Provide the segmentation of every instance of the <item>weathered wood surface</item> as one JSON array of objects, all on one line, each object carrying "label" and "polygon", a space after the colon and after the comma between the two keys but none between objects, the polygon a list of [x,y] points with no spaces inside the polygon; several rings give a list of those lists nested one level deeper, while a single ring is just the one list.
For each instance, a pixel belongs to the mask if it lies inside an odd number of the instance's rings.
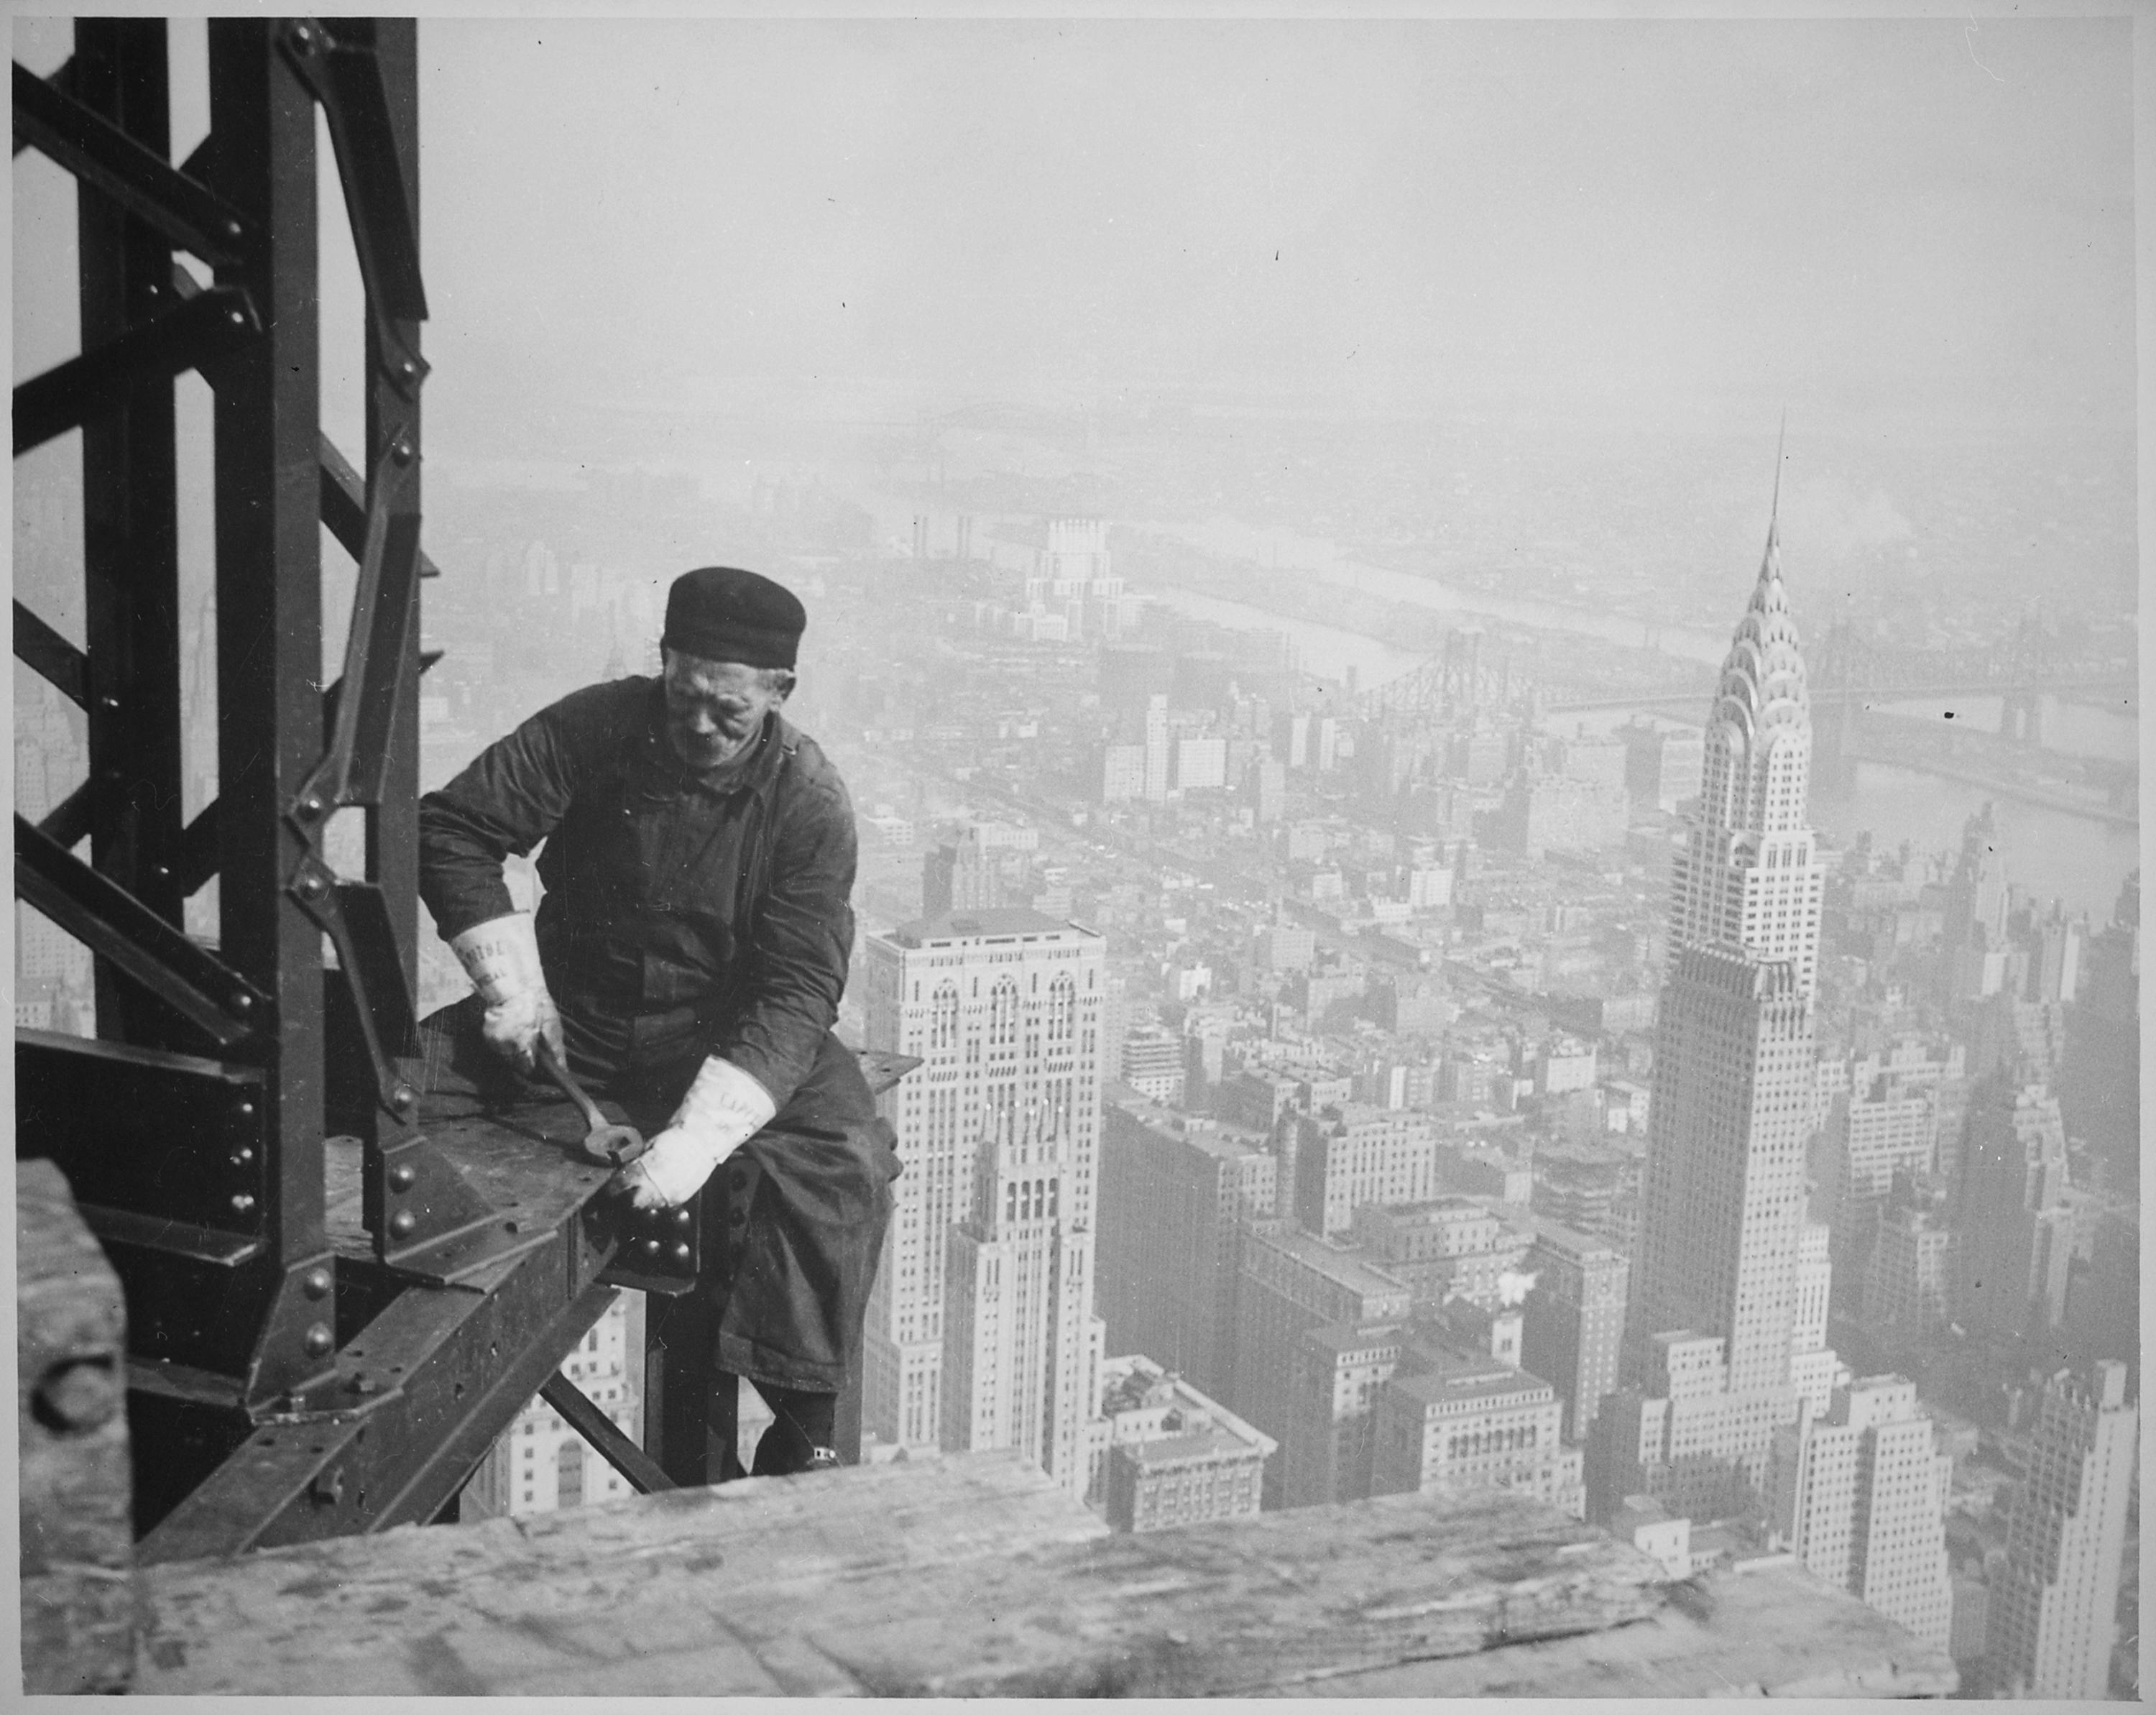
[{"label": "weathered wood surface", "polygon": [[1930,1649],[1875,1610],[1792,1565],[1721,1574],[1668,1586],[1666,1604],[1650,1621],[1561,1641],[1535,1643],[1438,1662],[1413,1664],[1294,1688],[1294,1694],[1371,1697],[1630,1697],[1643,1699],[1756,1697],[1825,1698],[1944,1697],[1958,1687],[1958,1672],[1946,1652]]},{"label": "weathered wood surface", "polygon": [[809,1477],[756,1479],[472,1526],[414,1528],[233,1558],[144,1568],[139,1581],[145,1622],[136,1690],[145,1692],[454,1694],[470,1692],[773,1694],[858,1690],[850,1676],[799,1638],[858,1610],[858,1591],[905,1584],[1032,1544],[1082,1542],[1105,1533],[1099,1521],[1016,1457],[987,1455],[963,1460],[862,1467]]},{"label": "weathered wood surface", "polygon": [[23,1687],[33,1693],[126,1690],[131,1677],[134,1649],[131,1468],[125,1398],[125,1313],[120,1282],[76,1209],[64,1178],[49,1161],[17,1163],[18,1409]]},{"label": "weathered wood surface", "polygon": [[984,1454],[640,1498],[536,1520],[426,1529],[144,1570],[145,1634],[137,1687],[146,1692],[930,1695],[1207,1694],[1319,1688],[1336,1676],[1644,1619],[1661,1605],[1658,1569],[1645,1557],[1530,1503],[1496,1496],[1445,1504],[1407,1497],[1144,1536],[1109,1537],[1094,1517],[1013,1455]]}]

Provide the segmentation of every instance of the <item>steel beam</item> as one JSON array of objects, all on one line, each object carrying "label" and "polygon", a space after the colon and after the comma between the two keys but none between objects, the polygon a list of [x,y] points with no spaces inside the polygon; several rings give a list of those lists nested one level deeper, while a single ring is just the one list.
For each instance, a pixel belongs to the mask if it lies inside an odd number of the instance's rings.
[{"label": "steel beam", "polygon": [[86,707],[89,699],[87,661],[84,654],[18,599],[13,600],[13,654],[79,706]]},{"label": "steel beam", "polygon": [[267,1230],[275,1289],[251,1371],[250,1401],[258,1409],[331,1374],[334,1342],[300,1297],[304,1277],[328,1263],[324,1222],[324,1014],[319,928],[285,886],[310,846],[284,814],[321,755],[321,568],[317,460],[320,421],[315,110],[311,95],[275,47],[281,24],[257,18],[212,18],[208,28],[214,188],[254,236],[238,261],[218,270],[217,285],[244,291],[259,311],[264,332],[229,353],[218,367],[215,415],[220,917],[222,955],[267,995],[276,1031],[264,1054]]},{"label": "steel beam", "polygon": [[[30,144],[163,238],[167,244],[190,251],[213,264],[230,260],[245,234],[237,213],[169,163],[167,146],[152,146],[139,125],[116,123],[105,110],[98,76],[105,68],[84,52],[80,41],[69,68],[73,94],[14,64],[13,69],[13,126],[17,142]],[[161,53],[156,86],[161,105],[165,85]]]},{"label": "steel beam", "polygon": [[[35,434],[60,413],[82,426],[85,644],[92,860],[97,869],[157,918],[180,926],[185,901],[175,881],[181,832],[180,638],[172,375],[192,365],[196,350],[225,341],[246,306],[227,300],[167,312],[172,243],[127,195],[115,198],[108,175],[91,175],[77,189],[82,357],[62,367],[65,413],[29,412]],[[81,129],[95,131],[146,175],[170,174],[166,23],[159,18],[83,18],[75,24],[72,98],[18,74],[18,123],[25,102],[69,108]],[[158,1003],[146,999],[121,962],[106,956],[95,968],[99,1035],[149,1045],[192,1045]],[[49,380],[44,377],[18,393],[38,393]],[[16,439],[21,447],[26,424],[18,412]]]}]

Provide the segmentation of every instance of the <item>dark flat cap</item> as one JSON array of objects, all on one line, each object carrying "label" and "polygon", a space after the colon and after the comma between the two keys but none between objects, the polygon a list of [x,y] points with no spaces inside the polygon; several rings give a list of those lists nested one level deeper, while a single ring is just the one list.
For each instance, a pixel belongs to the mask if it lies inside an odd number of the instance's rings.
[{"label": "dark flat cap", "polygon": [[790,669],[795,665],[798,640],[805,626],[807,614],[800,601],[783,586],[752,571],[712,566],[690,571],[676,579],[670,588],[662,643],[670,649],[713,661],[729,661],[752,666]]}]

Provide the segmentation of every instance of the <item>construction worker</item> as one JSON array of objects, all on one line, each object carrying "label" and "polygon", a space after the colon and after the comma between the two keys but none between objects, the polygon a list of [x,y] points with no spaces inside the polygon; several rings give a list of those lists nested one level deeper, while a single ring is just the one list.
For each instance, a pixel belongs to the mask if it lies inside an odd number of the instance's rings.
[{"label": "construction worker", "polygon": [[[717,1309],[716,1368],[753,1380],[775,1413],[752,1461],[758,1476],[834,1466],[835,1399],[859,1342],[899,1164],[855,1056],[831,1032],[851,954],[857,834],[847,788],[819,747],[783,718],[806,614],[790,591],[747,570],[706,567],[678,578],[668,595],[660,677],[629,677],[585,688],[539,711],[419,804],[420,892],[478,992],[430,1017],[423,1030],[430,1091],[499,1092],[532,1076],[542,1042],[656,1136],[619,1183],[639,1209],[673,1208],[701,1197],[706,1254],[696,1291]],[[544,841],[536,917],[514,909],[501,865]]]}]

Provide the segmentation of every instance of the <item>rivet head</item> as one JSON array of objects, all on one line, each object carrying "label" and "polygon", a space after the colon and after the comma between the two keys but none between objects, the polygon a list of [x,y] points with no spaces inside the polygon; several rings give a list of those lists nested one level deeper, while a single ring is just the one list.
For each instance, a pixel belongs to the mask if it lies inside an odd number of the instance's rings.
[{"label": "rivet head", "polygon": [[389,1225],[392,1234],[399,1238],[407,1237],[416,1229],[417,1217],[410,1210],[401,1210],[392,1218]]},{"label": "rivet head", "polygon": [[109,711],[116,711],[121,706],[119,698],[110,695],[105,695],[100,697],[100,706]]},{"label": "rivet head", "polygon": [[692,1217],[692,1210],[689,1206],[684,1205],[671,1211],[672,1223],[677,1227],[686,1228],[690,1223]]},{"label": "rivet head", "polygon": [[234,310],[227,313],[228,324],[236,327],[245,326],[245,318],[243,313],[237,310]]},{"label": "rivet head", "polygon": [[243,993],[234,996],[232,1001],[233,1009],[244,1014],[252,1009],[253,1003],[253,996]]},{"label": "rivet head", "polygon": [[656,1257],[659,1254],[661,1247],[659,1240],[655,1239],[647,1239],[641,1241],[639,1248],[645,1255]]},{"label": "rivet head", "polygon": [[300,878],[297,889],[303,896],[311,899],[320,897],[326,891],[325,885],[321,877],[311,872]]},{"label": "rivet head", "polygon": [[255,1199],[250,1195],[244,1193],[234,1195],[230,1199],[230,1206],[235,1213],[244,1214],[251,1211],[255,1207]]},{"label": "rivet head", "polygon": [[690,1261],[691,1255],[690,1246],[686,1242],[675,1244],[672,1250],[672,1255],[675,1262],[685,1264]]},{"label": "rivet head", "polygon": [[414,450],[408,440],[400,438],[391,445],[390,453],[392,458],[398,465],[408,465],[414,457]]},{"label": "rivet head", "polygon": [[254,1153],[251,1148],[241,1146],[228,1158],[230,1165],[235,1168],[244,1168],[253,1163]]},{"label": "rivet head", "polygon": [[400,376],[408,380],[416,376],[418,372],[418,365],[414,360],[408,357],[398,362],[398,369]]},{"label": "rivet head", "polygon": [[391,1168],[388,1175],[388,1184],[393,1189],[401,1192],[410,1189],[416,1180],[416,1171],[408,1164],[399,1164]]},{"label": "rivet head", "polygon": [[310,817],[318,816],[323,813],[324,801],[317,795],[310,793],[301,800],[300,808],[304,814]]},{"label": "rivet head", "polygon": [[325,1323],[316,1323],[307,1328],[303,1338],[303,1347],[309,1356],[320,1357],[326,1355],[334,1349],[334,1339],[329,1327]]},{"label": "rivet head", "polygon": [[328,1271],[317,1268],[308,1271],[302,1278],[302,1289],[310,1298],[319,1300],[327,1295],[332,1285],[331,1277]]},{"label": "rivet head", "polygon": [[255,1105],[250,1101],[243,1100],[238,1106],[238,1113],[242,1117],[250,1117],[255,1113]]},{"label": "rivet head", "polygon": [[313,33],[309,25],[302,24],[296,27],[292,33],[292,39],[295,45],[304,48],[311,47],[314,39]]},{"label": "rivet head", "polygon": [[413,1107],[418,1101],[418,1093],[409,1084],[399,1082],[391,1090],[389,1100],[393,1107],[401,1112]]}]

